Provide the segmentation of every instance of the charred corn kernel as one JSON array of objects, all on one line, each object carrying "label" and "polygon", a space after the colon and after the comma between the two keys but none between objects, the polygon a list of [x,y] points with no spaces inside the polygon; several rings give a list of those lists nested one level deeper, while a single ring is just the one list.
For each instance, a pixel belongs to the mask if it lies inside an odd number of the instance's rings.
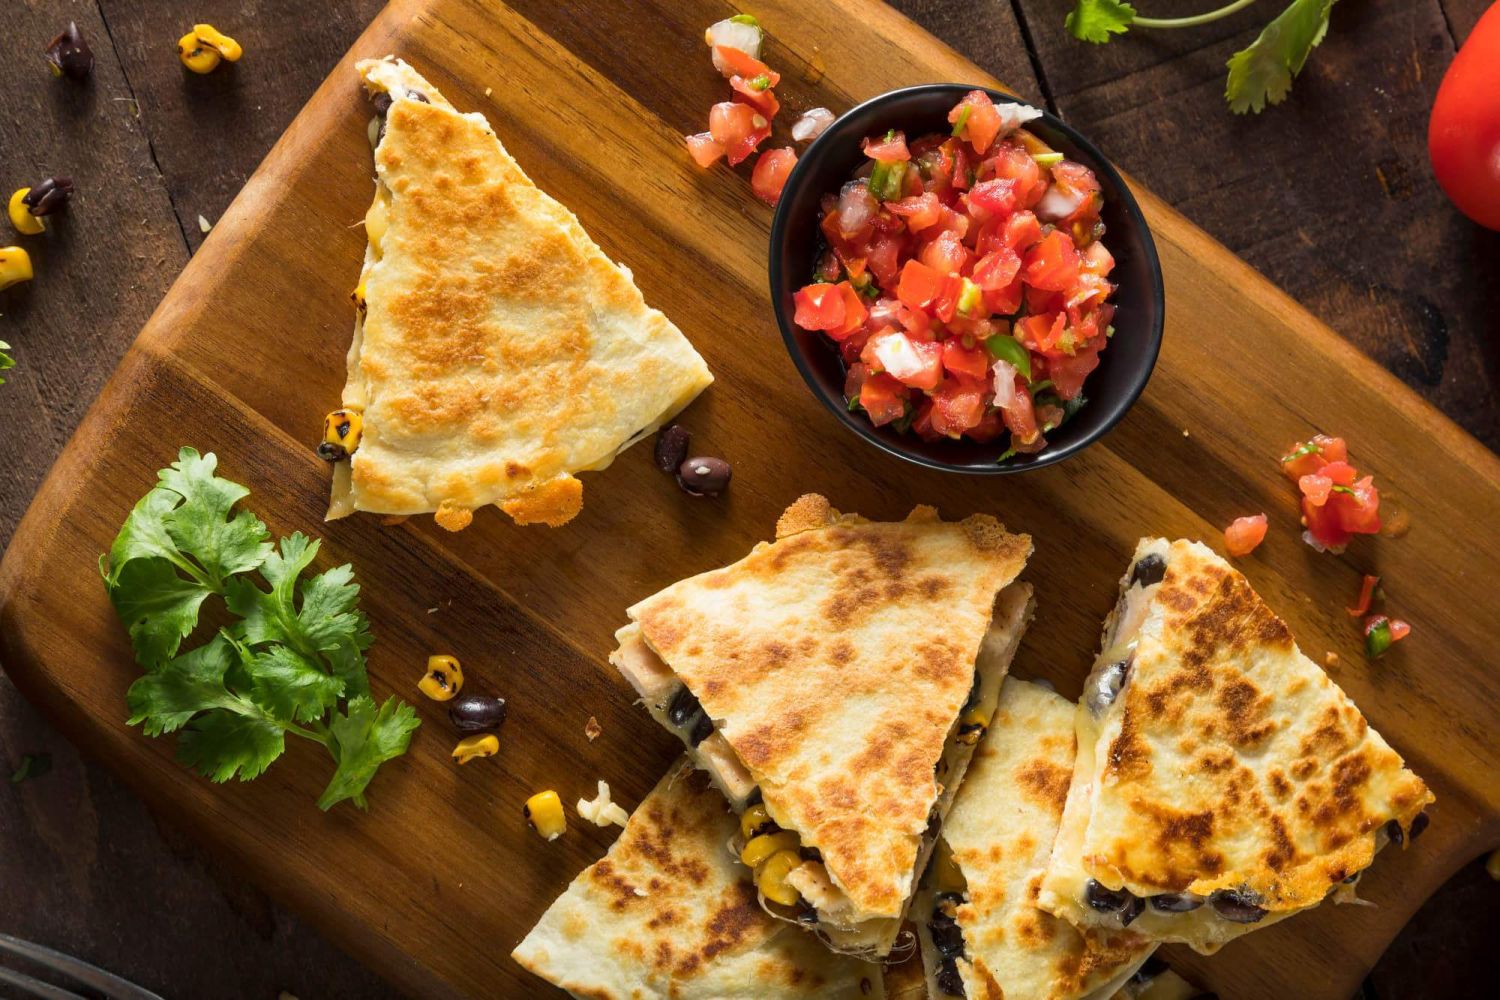
[{"label": "charred corn kernel", "polygon": [[548,841],[554,840],[566,831],[566,819],[561,801],[557,793],[552,790],[546,790],[530,797],[523,806],[523,812],[530,826]]},{"label": "charred corn kernel", "polygon": [[42,219],[31,214],[29,207],[22,201],[32,189],[28,187],[24,187],[16,190],[9,200],[8,207],[9,218],[14,228],[22,235],[35,235],[43,232],[45,228]]},{"label": "charred corn kernel", "polygon": [[362,436],[362,413],[355,409],[343,408],[329,413],[325,418],[325,427],[324,436],[317,449],[319,456],[330,462],[340,461],[349,457],[359,446]]},{"label": "charred corn kernel", "polygon": [[455,657],[445,654],[437,654],[429,657],[427,663],[427,671],[417,685],[423,694],[436,701],[449,701],[462,689],[463,677],[461,665]]},{"label": "charred corn kernel", "polygon": [[780,831],[775,833],[765,834],[751,838],[745,845],[740,856],[742,863],[754,869],[780,851],[796,851],[800,845],[800,840],[796,833],[788,831]]},{"label": "charred corn kernel", "polygon": [[742,815],[740,825],[742,838],[748,843],[752,839],[761,834],[775,831],[775,825],[763,803],[757,803],[748,807]]},{"label": "charred corn kernel", "polygon": [[388,228],[388,206],[385,198],[377,194],[370,207],[365,218],[365,224],[366,234],[370,245],[377,256],[381,255],[383,238]]},{"label": "charred corn kernel", "polygon": [[242,47],[235,41],[208,24],[196,24],[190,32],[182,36],[178,43],[179,58],[185,67],[196,73],[203,74],[211,72],[224,60],[232,62],[238,61],[243,53]]},{"label": "charred corn kernel", "polygon": [[366,307],[366,283],[362,282],[351,292],[351,299],[359,311],[363,312]]},{"label": "charred corn kernel", "polygon": [[465,764],[472,759],[491,756],[497,753],[499,749],[499,744],[497,736],[493,734],[476,734],[463,739],[457,744],[452,752],[453,759],[460,765]]},{"label": "charred corn kernel", "polygon": [[989,716],[982,708],[972,708],[960,715],[957,739],[961,742],[973,746],[985,733],[989,720]]},{"label": "charred corn kernel", "polygon": [[800,899],[800,893],[786,882],[787,876],[796,868],[802,864],[802,859],[796,850],[782,850],[767,859],[756,875],[756,884],[762,894],[771,901],[786,906],[796,905]]},{"label": "charred corn kernel", "polygon": [[18,283],[31,280],[34,274],[29,254],[23,248],[12,246],[0,248],[0,291]]}]

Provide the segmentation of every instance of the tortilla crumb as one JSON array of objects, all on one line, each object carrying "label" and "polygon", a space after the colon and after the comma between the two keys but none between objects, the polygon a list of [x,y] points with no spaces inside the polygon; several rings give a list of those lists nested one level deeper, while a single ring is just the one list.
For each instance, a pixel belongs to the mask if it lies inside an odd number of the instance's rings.
[{"label": "tortilla crumb", "polygon": [[595,717],[591,715],[588,719],[584,731],[587,738],[591,744],[602,732],[602,728]]},{"label": "tortilla crumb", "polygon": [[1331,667],[1336,665],[1339,661],[1339,657],[1337,653],[1330,651],[1325,653],[1325,665]]}]

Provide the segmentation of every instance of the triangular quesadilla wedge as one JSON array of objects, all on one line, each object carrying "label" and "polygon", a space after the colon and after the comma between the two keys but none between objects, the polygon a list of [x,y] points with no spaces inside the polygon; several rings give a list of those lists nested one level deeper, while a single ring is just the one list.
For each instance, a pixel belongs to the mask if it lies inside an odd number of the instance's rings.
[{"label": "triangular quesadilla wedge", "polygon": [[563,524],[581,509],[582,488],[574,473],[605,468],[620,451],[662,426],[713,380],[704,362],[678,329],[659,311],[647,307],[628,269],[609,260],[566,208],[537,188],[508,154],[482,113],[462,114],[408,64],[390,57],[358,62],[357,69],[380,114],[372,123],[377,193],[365,221],[369,244],[355,297],[357,316],[341,410],[329,418],[330,428],[360,427],[352,449],[331,429],[325,457],[336,459],[330,519],[359,510],[396,516],[432,512],[443,527],[459,531],[480,507],[494,503],[519,523]]},{"label": "triangular quesadilla wedge", "polygon": [[1074,705],[1048,688],[1011,677],[1004,680],[995,717],[978,748],[946,821],[911,914],[918,926],[930,997],[966,997],[970,1000],[1076,1000],[1111,997],[1147,959],[1156,944],[1127,930],[1081,929],[1036,907],[1036,898],[1059,826],[1074,762]]},{"label": "triangular quesadilla wedge", "polygon": [[738,863],[727,847],[740,823],[704,775],[681,761],[641,803],[605,857],[582,872],[511,954],[521,966],[576,996],[599,1000],[802,1000],[878,1000],[886,995],[880,966],[830,952],[815,939],[761,912],[750,871]]},{"label": "triangular quesadilla wedge", "polygon": [[1065,813],[1040,896],[1040,906],[1081,926],[1122,927],[1163,942],[1182,942],[1207,955],[1242,934],[1317,905],[1327,897],[1352,898],[1353,883],[1387,841],[1406,842],[1427,823],[1422,811],[1434,796],[1324,672],[1299,651],[1286,625],[1265,605],[1241,574],[1199,542],[1142,540],[1121,583],[1121,597],[1105,624],[1102,648],[1075,713],[1078,753]]},{"label": "triangular quesadilla wedge", "polygon": [[1030,537],[1010,534],[987,514],[945,524],[931,508],[919,507],[903,522],[885,523],[838,513],[819,495],[799,499],[779,520],[776,538],[731,566],[682,581],[632,607],[611,660],[634,685],[654,717],[683,740],[744,818],[740,859],[753,869],[767,910],[821,934],[832,948],[866,956],[886,956],[893,948],[921,865],[994,706],[1000,683],[1031,613],[1031,587],[1013,583],[1031,551]]}]

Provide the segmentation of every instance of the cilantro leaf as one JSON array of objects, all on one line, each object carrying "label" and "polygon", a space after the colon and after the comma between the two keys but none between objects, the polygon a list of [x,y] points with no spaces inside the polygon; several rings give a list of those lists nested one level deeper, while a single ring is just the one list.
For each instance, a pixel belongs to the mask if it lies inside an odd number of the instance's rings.
[{"label": "cilantro leaf", "polygon": [[321,720],[337,703],[345,688],[344,681],[284,645],[271,645],[265,652],[250,653],[242,660],[251,680],[249,691],[251,699],[278,720],[292,720],[303,723]]},{"label": "cilantro leaf", "polygon": [[198,713],[216,709],[238,710],[243,704],[226,688],[225,677],[234,659],[234,650],[228,639],[220,634],[207,644],[175,658],[158,669],[136,680],[127,691],[127,705],[131,713],[127,721],[131,725],[142,725],[146,734],[152,736],[173,732],[183,727]]},{"label": "cilantro leaf", "polygon": [[[13,368],[15,364],[14,360],[4,353],[11,346],[0,340],[0,371]],[[4,379],[0,377],[0,384],[4,384]]]},{"label": "cilantro leaf", "polygon": [[189,552],[214,581],[221,582],[231,575],[256,568],[267,558],[270,548],[266,526],[247,509],[229,519],[228,514],[235,503],[249,494],[248,488],[215,475],[217,459],[212,453],[201,457],[191,447],[180,450],[178,462],[161,472],[159,489],[177,494],[184,501],[163,519],[165,530],[180,549]]},{"label": "cilantro leaf", "polygon": [[1267,104],[1279,104],[1290,91],[1293,79],[1301,70],[1312,50],[1321,42],[1327,31],[1331,9],[1336,0],[1292,0],[1291,4],[1267,26],[1250,46],[1229,58],[1226,97],[1234,113],[1261,112]]},{"label": "cilantro leaf", "polygon": [[169,561],[161,558],[131,559],[123,565],[109,593],[118,615],[127,625],[138,662],[149,670],[169,660],[176,654],[182,640],[192,633],[197,624],[201,605],[214,591],[195,580],[184,579]]},{"label": "cilantro leaf", "polygon": [[360,696],[350,700],[347,715],[334,715],[329,727],[331,738],[330,750],[338,764],[335,773],[318,801],[319,808],[326,810],[344,799],[350,799],[361,809],[367,808],[364,791],[379,765],[406,752],[412,733],[420,724],[412,707],[391,697],[376,711],[374,700],[367,696]]},{"label": "cilantro leaf", "polygon": [[1136,16],[1136,11],[1131,5],[1120,0],[1076,0],[1076,8],[1065,18],[1065,28],[1079,40],[1097,44],[1108,43],[1112,34],[1122,34],[1128,31]]},{"label": "cilantro leaf", "polygon": [[237,776],[242,782],[257,777],[285,750],[285,728],[272,720],[224,709],[215,709],[195,717],[179,734],[177,758],[180,762],[218,784]]}]

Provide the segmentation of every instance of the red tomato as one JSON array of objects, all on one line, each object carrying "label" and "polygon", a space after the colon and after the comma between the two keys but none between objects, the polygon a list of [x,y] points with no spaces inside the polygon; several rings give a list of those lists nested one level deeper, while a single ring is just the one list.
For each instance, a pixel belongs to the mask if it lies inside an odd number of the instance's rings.
[{"label": "red tomato", "polygon": [[768,86],[773,87],[779,83],[780,75],[771,69],[764,63],[750,56],[742,50],[723,46],[717,46],[713,49],[720,61],[729,71],[729,75],[752,79],[762,75],[768,77]]},{"label": "red tomato", "polygon": [[981,381],[958,378],[950,378],[937,387],[931,395],[933,405],[931,424],[934,432],[952,438],[957,438],[978,425],[985,414],[984,392],[986,387]]},{"label": "red tomato", "polygon": [[1020,208],[1028,209],[1035,205],[1045,191],[1046,185],[1041,176],[1041,168],[1034,158],[1019,145],[1010,141],[1003,141],[996,146],[993,155],[980,166],[979,174],[983,175],[988,171],[989,176],[1013,181],[1016,201]]},{"label": "red tomato", "polygon": [[837,285],[826,283],[814,283],[806,286],[794,293],[793,297],[795,306],[794,323],[801,328],[809,330],[830,330],[839,328],[845,324],[845,304],[843,296]]},{"label": "red tomato", "polygon": [[922,249],[919,256],[921,262],[944,276],[962,273],[971,256],[969,251],[955,232],[948,230],[943,230]]},{"label": "red tomato", "polygon": [[1017,207],[1016,181],[1008,178],[994,178],[975,183],[966,196],[969,212],[972,217],[981,221],[996,217],[1003,217],[1015,211]]},{"label": "red tomato", "polygon": [[1267,516],[1263,513],[1257,515],[1237,517],[1225,530],[1226,551],[1233,558],[1247,555],[1260,545],[1267,533]]},{"label": "red tomato", "polygon": [[728,163],[733,166],[747,158],[770,133],[769,121],[761,114],[746,104],[731,101],[716,103],[710,111],[709,130],[713,139],[725,148]]},{"label": "red tomato", "polygon": [[1027,211],[1019,211],[1006,220],[1003,238],[1004,243],[1018,253],[1022,253],[1042,240],[1041,226],[1034,213]]},{"label": "red tomato", "polygon": [[993,143],[1002,125],[1002,117],[987,94],[978,89],[968,93],[949,113],[948,121],[956,125],[963,120],[963,127],[957,130],[957,136],[968,141],[977,153],[983,155]]},{"label": "red tomato", "polygon": [[966,431],[965,435],[976,442],[983,443],[988,443],[997,439],[1005,430],[1001,412],[995,409],[987,409],[978,424]]},{"label": "red tomato", "polygon": [[768,119],[775,117],[781,107],[771,86],[757,87],[760,78],[748,79],[737,75],[730,78],[731,87],[736,91],[737,99],[753,107]]},{"label": "red tomato", "polygon": [[1381,529],[1381,521],[1378,511],[1380,502],[1378,490],[1373,486],[1373,478],[1367,475],[1349,487],[1353,492],[1335,492],[1327,505],[1334,509],[1340,527],[1353,534],[1375,534]]},{"label": "red tomato", "polygon": [[1033,444],[1041,437],[1036,420],[1031,396],[1023,386],[1017,386],[1013,399],[1002,407],[1003,422],[1012,435],[1012,446],[1019,448]]},{"label": "red tomato", "polygon": [[777,203],[788,176],[797,162],[796,153],[789,147],[765,151],[760,155],[752,171],[751,186],[753,193],[762,201],[773,206]]},{"label": "red tomato", "polygon": [[888,136],[864,139],[862,145],[866,156],[877,161],[889,163],[910,160],[910,155],[903,131],[893,130]]},{"label": "red tomato", "polygon": [[839,282],[836,286],[844,303],[844,322],[837,327],[827,331],[828,335],[836,340],[843,340],[862,327],[868,316],[868,311],[863,299],[848,280]]},{"label": "red tomato", "polygon": [[1345,461],[1330,461],[1321,468],[1318,474],[1330,480],[1333,485],[1348,487],[1353,485],[1357,474],[1355,468]]},{"label": "red tomato", "polygon": [[923,439],[929,441],[939,440],[940,436],[932,429],[932,418],[933,404],[930,397],[923,396],[916,409],[911,427],[914,432]]},{"label": "red tomato", "polygon": [[1347,544],[1353,536],[1338,523],[1338,515],[1333,505],[1315,506],[1303,499],[1302,508],[1303,516],[1309,537],[1321,547],[1339,549]]},{"label": "red tomato", "polygon": [[1014,329],[1016,338],[1029,350],[1048,355],[1060,354],[1059,343],[1065,331],[1066,317],[1060,312],[1028,315],[1016,321]]},{"label": "red tomato", "polygon": [[1281,460],[1283,473],[1291,480],[1298,481],[1302,476],[1314,473],[1330,462],[1335,461],[1344,461],[1347,457],[1347,448],[1344,439],[1318,435],[1309,441],[1291,447]]},{"label": "red tomato", "polygon": [[998,291],[1008,288],[1016,278],[1021,266],[1021,261],[1014,251],[1003,246],[979,259],[973,268],[972,279],[984,291]]},{"label": "red tomato", "polygon": [[856,361],[848,365],[844,387],[845,400],[858,398],[864,383],[871,373],[867,365],[862,362]]},{"label": "red tomato", "polygon": [[1052,167],[1053,185],[1071,201],[1075,202],[1077,207],[1057,224],[1070,229],[1080,223],[1090,226],[1097,218],[1102,199],[1100,183],[1090,169],[1074,161],[1065,160]]},{"label": "red tomato", "polygon": [[1005,315],[1012,315],[1020,309],[1024,292],[1024,284],[1018,275],[1005,289],[997,290],[983,290],[983,300],[985,309],[992,314]]},{"label": "red tomato", "polygon": [[904,217],[909,231],[914,233],[919,232],[939,222],[945,210],[935,194],[928,192],[920,195],[906,198],[886,204],[886,208],[897,215]]},{"label": "red tomato", "polygon": [[1102,241],[1096,240],[1087,246],[1083,252],[1083,269],[1089,273],[1101,277],[1107,276],[1113,269],[1116,263],[1112,255],[1104,245]]},{"label": "red tomato", "polygon": [[716,141],[710,133],[704,132],[685,136],[685,140],[694,161],[701,167],[708,167],[724,155],[724,147]]},{"label": "red tomato", "polygon": [[1077,282],[1081,261],[1078,252],[1071,238],[1062,230],[1055,230],[1043,237],[1041,241],[1025,253],[1023,277],[1027,284],[1037,289],[1062,292]]},{"label": "red tomato", "polygon": [[951,337],[943,342],[943,366],[949,373],[977,380],[983,380],[988,376],[991,359],[987,351],[979,346],[964,346],[963,338]]},{"label": "red tomato", "polygon": [[1434,174],[1444,192],[1461,212],[1485,228],[1500,230],[1500,99],[1500,8],[1492,4],[1476,25],[1450,65],[1438,89],[1429,124],[1428,148]]},{"label": "red tomato", "polygon": [[1072,355],[1049,356],[1046,361],[1046,376],[1052,380],[1058,396],[1064,400],[1070,400],[1078,396],[1087,377],[1099,365],[1099,354],[1104,345],[1097,342],[1080,348]]},{"label": "red tomato", "polygon": [[945,284],[945,274],[920,261],[912,259],[907,261],[902,268],[896,293],[899,300],[912,309],[925,309],[943,292]]},{"label": "red tomato", "polygon": [[900,237],[889,234],[880,234],[872,240],[867,251],[866,265],[881,288],[890,288],[897,282],[899,274],[899,260],[903,243]]},{"label": "red tomato", "polygon": [[874,425],[878,427],[899,419],[905,414],[909,389],[887,373],[871,373],[863,382],[859,396],[860,404],[866,411]]},{"label": "red tomato", "polygon": [[917,341],[910,339],[904,333],[892,331],[872,337],[861,357],[871,368],[888,373],[906,386],[926,390],[934,389],[942,379],[942,345],[935,342]]},{"label": "red tomato", "polygon": [[1317,473],[1310,473],[1299,478],[1298,485],[1306,503],[1319,507],[1325,504],[1332,491],[1333,481],[1327,477]]},{"label": "red tomato", "polygon": [[1391,634],[1392,642],[1399,641],[1411,633],[1411,627],[1409,623],[1399,619],[1388,619],[1388,626]]}]

